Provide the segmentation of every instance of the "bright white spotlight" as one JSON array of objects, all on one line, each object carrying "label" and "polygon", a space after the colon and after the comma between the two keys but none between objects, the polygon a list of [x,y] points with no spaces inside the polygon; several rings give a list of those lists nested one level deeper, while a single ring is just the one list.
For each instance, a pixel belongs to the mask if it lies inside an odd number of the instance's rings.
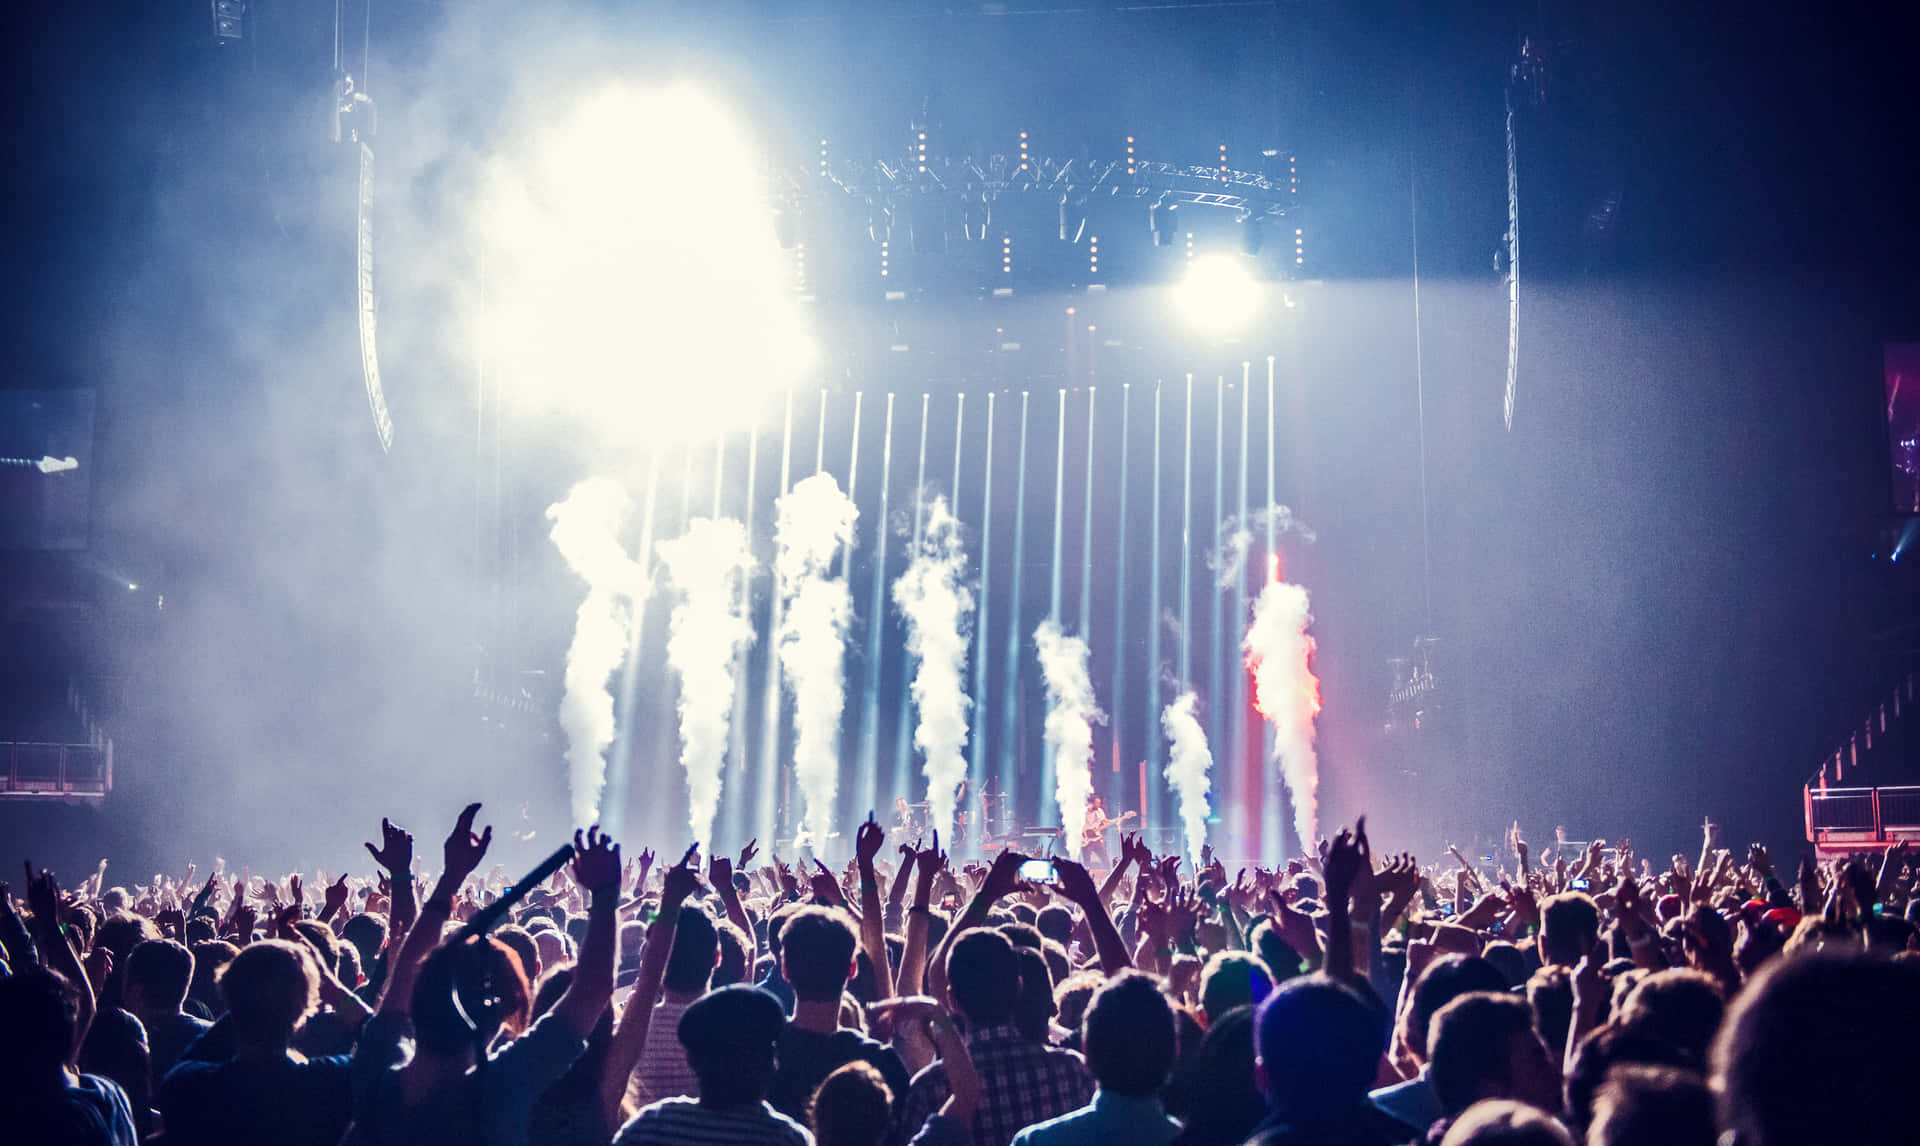
[{"label": "bright white spotlight", "polygon": [[522,145],[496,158],[471,226],[485,257],[479,341],[524,402],[569,410],[615,441],[640,445],[708,437],[752,420],[770,394],[797,379],[813,362],[813,349],[791,289],[790,262],[780,245],[760,163],[742,131],[719,104],[691,87],[646,88],[609,83],[531,133]]},{"label": "bright white spotlight", "polygon": [[1213,254],[1195,258],[1175,290],[1175,302],[1187,321],[1204,330],[1216,333],[1226,333],[1243,327],[1259,307],[1264,290],[1244,259],[1237,255]]}]

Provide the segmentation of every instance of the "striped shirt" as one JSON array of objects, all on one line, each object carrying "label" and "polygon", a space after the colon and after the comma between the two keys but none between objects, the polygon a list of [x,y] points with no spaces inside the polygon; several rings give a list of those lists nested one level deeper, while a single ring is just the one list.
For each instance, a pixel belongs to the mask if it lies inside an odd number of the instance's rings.
[{"label": "striped shirt", "polygon": [[641,1106],[678,1096],[698,1096],[698,1082],[689,1065],[677,1032],[681,1016],[691,1003],[664,1001],[655,1006],[630,1090]]},{"label": "striped shirt", "polygon": [[[1012,1024],[982,1028],[968,1038],[968,1048],[982,1083],[981,1100],[974,1119],[972,1139],[974,1146],[1006,1146],[1018,1132],[1028,1126],[1064,1115],[1092,1102],[1096,1085],[1082,1057],[1074,1052],[1037,1044],[1023,1037]],[[935,1062],[917,1074],[909,1090],[903,1126],[916,1129],[941,1107],[951,1092],[944,1062]]]},{"label": "striped shirt", "polygon": [[813,1146],[814,1140],[808,1129],[764,1103],[719,1111],[702,1105],[696,1100],[682,1097],[664,1099],[643,1109],[619,1131],[612,1146],[761,1146]]}]

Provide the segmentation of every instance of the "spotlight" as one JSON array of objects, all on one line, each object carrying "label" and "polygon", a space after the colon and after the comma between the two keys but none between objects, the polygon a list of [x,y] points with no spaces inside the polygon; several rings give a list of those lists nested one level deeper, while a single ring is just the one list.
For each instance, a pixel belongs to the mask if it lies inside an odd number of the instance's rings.
[{"label": "spotlight", "polygon": [[247,6],[245,0],[212,0],[211,8],[213,33],[216,44],[239,41],[244,38]]},{"label": "spotlight", "polygon": [[1190,323],[1208,332],[1225,333],[1246,325],[1260,305],[1263,289],[1244,259],[1232,255],[1214,254],[1195,258],[1175,290],[1176,304]]}]

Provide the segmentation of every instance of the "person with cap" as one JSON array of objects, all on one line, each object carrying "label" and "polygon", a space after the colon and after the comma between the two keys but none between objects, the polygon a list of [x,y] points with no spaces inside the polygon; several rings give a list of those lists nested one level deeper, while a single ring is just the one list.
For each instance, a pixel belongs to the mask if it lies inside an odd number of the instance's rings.
[{"label": "person with cap", "polygon": [[644,1108],[621,1129],[613,1146],[764,1144],[771,1146],[813,1146],[813,1137],[803,1126],[773,1108],[766,1100],[777,1067],[777,1049],[786,1020],[779,1001],[758,988],[737,983],[711,992],[689,1005],[680,1016],[677,1033],[697,1082],[698,1097],[667,1097]]}]

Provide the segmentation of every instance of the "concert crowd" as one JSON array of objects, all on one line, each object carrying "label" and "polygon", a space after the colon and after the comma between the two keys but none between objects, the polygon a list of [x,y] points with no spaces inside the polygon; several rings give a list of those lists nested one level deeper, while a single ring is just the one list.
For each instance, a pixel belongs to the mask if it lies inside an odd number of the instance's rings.
[{"label": "concert crowd", "polygon": [[384,820],[359,871],[266,876],[226,864],[117,885],[107,864],[78,878],[27,868],[22,888],[0,887],[0,1139],[15,1143],[577,1146],[816,1142],[826,1146],[1076,1146],[1083,1143],[1296,1146],[1531,1144],[1731,1146],[1920,1142],[1904,1084],[1920,1019],[1920,909],[1906,845],[1780,875],[1764,847],[1727,851],[1708,822],[1699,855],[1657,863],[1621,840],[1531,850],[1516,826],[1493,861],[1375,853],[1363,821],[1277,869],[1151,852],[1136,835],[1119,835],[1110,862],[1037,861],[1008,850],[985,863],[951,863],[937,836],[902,840],[869,820],[854,831],[855,857],[842,871],[745,849],[733,856],[623,847],[594,829],[577,836],[570,861],[522,880],[486,861],[492,834],[469,805],[436,848]]}]

